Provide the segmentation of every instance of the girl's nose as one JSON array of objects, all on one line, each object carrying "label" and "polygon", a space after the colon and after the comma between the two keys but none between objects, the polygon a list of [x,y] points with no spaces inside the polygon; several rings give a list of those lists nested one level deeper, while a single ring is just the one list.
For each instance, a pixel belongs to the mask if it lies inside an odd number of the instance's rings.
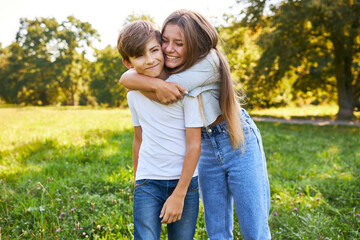
[{"label": "girl's nose", "polygon": [[165,46],[165,51],[169,53],[169,52],[173,52],[174,51],[173,44],[170,43]]}]

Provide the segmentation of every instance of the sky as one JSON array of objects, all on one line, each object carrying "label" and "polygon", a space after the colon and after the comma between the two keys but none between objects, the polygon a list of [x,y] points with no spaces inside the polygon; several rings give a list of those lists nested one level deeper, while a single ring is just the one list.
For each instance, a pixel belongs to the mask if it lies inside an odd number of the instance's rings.
[{"label": "sky", "polygon": [[15,37],[20,25],[19,20],[22,18],[34,19],[37,17],[53,17],[59,22],[65,21],[66,17],[72,15],[76,18],[84,22],[89,22],[93,28],[97,30],[100,35],[101,42],[97,47],[101,49],[108,45],[115,46],[118,33],[123,26],[124,21],[126,17],[132,14],[139,15],[144,14],[149,15],[154,18],[157,25],[161,26],[163,22],[169,14],[176,10],[184,8],[197,11],[204,15],[215,25],[221,22],[223,14],[232,11],[228,8],[235,4],[236,0],[177,0],[173,1],[169,0],[166,1],[162,0],[61,0],[57,1],[53,0],[0,0],[0,43],[2,43],[2,47],[8,46],[11,42],[15,41]]}]

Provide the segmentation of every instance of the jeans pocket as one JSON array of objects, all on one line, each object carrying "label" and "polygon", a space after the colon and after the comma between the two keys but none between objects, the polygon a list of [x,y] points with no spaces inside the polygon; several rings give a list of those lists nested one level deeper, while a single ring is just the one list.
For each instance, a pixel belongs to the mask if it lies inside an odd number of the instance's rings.
[{"label": "jeans pocket", "polygon": [[199,190],[198,181],[198,177],[193,177],[189,185],[189,188],[188,189],[193,192],[195,192]]},{"label": "jeans pocket", "polygon": [[143,179],[139,180],[136,180],[135,188],[141,187],[141,186],[145,185],[148,181],[148,179]]}]

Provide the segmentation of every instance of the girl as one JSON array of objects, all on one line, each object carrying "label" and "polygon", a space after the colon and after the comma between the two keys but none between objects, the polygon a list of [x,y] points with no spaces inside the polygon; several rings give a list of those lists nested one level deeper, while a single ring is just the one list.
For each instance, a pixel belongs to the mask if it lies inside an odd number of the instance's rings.
[{"label": "girl", "polygon": [[179,10],[171,14],[165,21],[162,28],[162,48],[165,58],[165,64],[171,76],[165,82],[159,79],[144,76],[132,71],[123,74],[120,81],[126,88],[154,92],[165,103],[169,103],[181,97],[180,91],[184,91],[183,86],[191,97],[200,96],[202,104],[201,109],[205,126],[202,131],[201,154],[198,165],[200,191],[205,211],[205,221],[207,233],[210,239],[233,239],[233,201],[237,212],[240,228],[244,239],[271,239],[270,232],[268,225],[268,216],[270,208],[270,193],[265,159],[260,132],[246,111],[242,109],[237,101],[228,64],[224,57],[217,48],[219,37],[214,27],[201,14],[187,10]]}]

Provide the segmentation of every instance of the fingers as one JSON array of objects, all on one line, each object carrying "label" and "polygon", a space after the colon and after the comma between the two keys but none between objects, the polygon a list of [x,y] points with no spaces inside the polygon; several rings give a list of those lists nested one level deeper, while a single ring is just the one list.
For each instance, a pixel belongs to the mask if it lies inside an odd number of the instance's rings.
[{"label": "fingers", "polygon": [[179,95],[177,95],[177,100],[179,100],[183,99],[183,95],[179,92]]},{"label": "fingers", "polygon": [[161,210],[159,218],[161,218],[165,215],[166,209],[165,211],[166,207],[166,204],[164,204],[162,210]]},{"label": "fingers", "polygon": [[165,214],[164,218],[162,219],[161,223],[165,223],[168,224],[181,220],[181,215],[179,214],[173,215],[169,214]]},{"label": "fingers", "polygon": [[177,221],[181,220],[181,215],[179,215],[174,222]]},{"label": "fingers", "polygon": [[173,97],[162,97],[158,96],[158,98],[162,104],[168,105],[173,103],[177,101],[177,99]]},{"label": "fingers", "polygon": [[184,94],[188,94],[187,90],[185,88],[178,84],[176,84],[177,87],[180,92]]},{"label": "fingers", "polygon": [[160,213],[160,214],[159,218],[163,218],[161,222],[162,223],[164,223],[169,224],[180,220],[182,214],[180,213],[172,213],[169,211],[167,211],[167,207],[166,203],[165,203]]},{"label": "fingers", "polygon": [[182,100],[183,98],[182,92],[186,91],[183,87],[177,84],[172,83],[168,83],[168,88],[164,89],[158,89],[160,90],[156,92],[156,94],[161,103],[166,104],[172,104],[178,101],[178,100]]},{"label": "fingers", "polygon": [[187,92],[185,88],[184,88],[180,85],[176,83],[169,83],[170,88],[168,89],[169,91],[169,95],[170,93],[171,97],[176,99],[177,100],[181,100],[183,98],[182,93],[187,94]]},{"label": "fingers", "polygon": [[161,223],[165,223],[168,224],[169,222],[168,223],[169,219],[169,216],[165,214],[164,218],[162,219]]},{"label": "fingers", "polygon": [[182,98],[181,94],[180,96],[174,97],[174,96],[161,100],[162,103],[168,105],[172,104],[177,102],[177,101],[182,99]]},{"label": "fingers", "polygon": [[177,102],[177,101],[182,99],[182,96],[178,90],[177,89],[177,94],[175,93],[168,92],[165,94],[157,94],[157,96],[161,103],[166,104],[171,104]]}]

